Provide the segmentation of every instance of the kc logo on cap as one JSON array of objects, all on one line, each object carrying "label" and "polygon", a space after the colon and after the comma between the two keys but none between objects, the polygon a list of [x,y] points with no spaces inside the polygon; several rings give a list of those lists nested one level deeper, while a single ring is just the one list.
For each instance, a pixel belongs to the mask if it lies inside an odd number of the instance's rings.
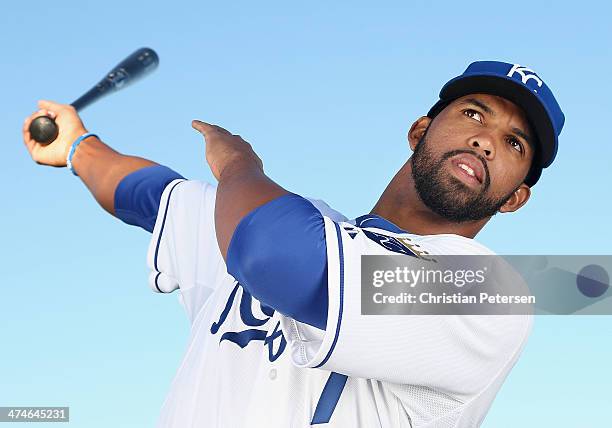
[{"label": "kc logo on cap", "polygon": [[[514,74],[517,73],[520,77],[523,84],[527,85],[528,79],[534,79],[538,86],[538,87],[542,87],[543,82],[532,69],[522,66],[518,64],[514,64],[511,68],[507,75],[509,77],[514,78]],[[529,72],[531,74],[525,74]],[[537,93],[537,90],[533,91]]]}]

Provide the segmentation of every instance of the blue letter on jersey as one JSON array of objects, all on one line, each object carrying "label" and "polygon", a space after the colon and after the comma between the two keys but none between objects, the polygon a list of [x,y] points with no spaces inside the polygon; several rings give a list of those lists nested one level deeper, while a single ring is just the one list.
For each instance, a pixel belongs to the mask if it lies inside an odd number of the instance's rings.
[{"label": "blue letter on jersey", "polygon": [[[252,341],[263,341],[264,346],[268,346],[268,357],[271,362],[275,361],[282,353],[286,347],[287,343],[280,329],[280,323],[277,324],[272,332],[268,337],[267,330],[252,328],[248,328],[237,332],[231,331],[226,332],[221,335],[220,343],[226,340],[236,344],[242,349]],[[253,299],[249,293],[237,283],[230,294],[218,321],[214,322],[211,327],[210,331],[213,335],[217,333],[226,320],[236,298],[236,295],[240,288],[242,291],[239,306],[240,317],[245,326],[250,327],[259,327],[265,325],[270,319],[274,313],[274,310],[260,303],[260,307],[263,314],[268,317],[264,319],[258,319],[253,313],[251,307]],[[274,343],[276,339],[279,339],[278,349],[274,352]]]}]

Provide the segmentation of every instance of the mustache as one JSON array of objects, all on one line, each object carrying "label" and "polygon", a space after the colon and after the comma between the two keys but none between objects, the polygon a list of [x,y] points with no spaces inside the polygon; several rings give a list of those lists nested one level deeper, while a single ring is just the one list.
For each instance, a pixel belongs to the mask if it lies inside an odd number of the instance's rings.
[{"label": "mustache", "polygon": [[485,158],[481,155],[471,150],[463,149],[456,149],[458,150],[453,150],[446,153],[440,158],[440,163],[454,156],[461,154],[469,154],[474,156],[479,159],[482,164],[485,173],[484,182],[484,189],[488,188],[490,184],[490,176],[487,162]]}]

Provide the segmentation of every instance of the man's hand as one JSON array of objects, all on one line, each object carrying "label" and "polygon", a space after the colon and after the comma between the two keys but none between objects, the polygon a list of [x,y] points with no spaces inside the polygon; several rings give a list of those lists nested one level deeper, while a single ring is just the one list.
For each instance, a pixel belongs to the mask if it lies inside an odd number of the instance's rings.
[{"label": "man's hand", "polygon": [[244,140],[238,135],[234,135],[225,129],[218,126],[209,124],[195,119],[192,123],[192,127],[198,131],[204,136],[206,143],[206,159],[213,174],[218,181],[221,181],[221,177],[228,174],[232,169],[256,166],[263,173],[263,164],[261,160],[253,150],[250,144]]},{"label": "man's hand", "polygon": [[[35,162],[39,164],[60,167],[66,167],[66,158],[71,145],[78,137],[88,132],[87,131],[73,106],[60,104],[49,101],[40,101],[38,103],[40,110],[32,114],[25,120],[23,128],[23,137],[24,143],[30,155]],[[59,129],[59,134],[55,141],[47,145],[40,144],[32,139],[29,130],[30,124],[35,118],[44,115],[54,118]]]},{"label": "man's hand", "polygon": [[[33,160],[39,164],[60,167],[66,167],[66,158],[71,145],[78,137],[88,132],[73,107],[48,101],[39,101],[40,109],[25,120],[23,128],[23,135],[24,143]],[[114,197],[117,186],[124,177],[136,170],[156,164],[148,160],[133,156],[127,156],[117,152],[105,144],[97,138],[92,136],[86,139],[77,149],[72,160],[74,169],[95,198],[105,210],[114,215]],[[33,119],[42,115],[47,115],[55,119],[59,129],[59,134],[55,141],[47,145],[39,144],[30,137],[29,126]]]}]

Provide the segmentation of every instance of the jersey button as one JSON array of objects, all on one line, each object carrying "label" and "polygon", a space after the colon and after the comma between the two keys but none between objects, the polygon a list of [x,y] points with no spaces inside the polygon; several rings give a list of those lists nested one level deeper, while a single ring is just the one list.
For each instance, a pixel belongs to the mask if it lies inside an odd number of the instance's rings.
[{"label": "jersey button", "polygon": [[277,376],[277,370],[273,368],[269,372],[269,377],[271,380],[275,380]]}]

